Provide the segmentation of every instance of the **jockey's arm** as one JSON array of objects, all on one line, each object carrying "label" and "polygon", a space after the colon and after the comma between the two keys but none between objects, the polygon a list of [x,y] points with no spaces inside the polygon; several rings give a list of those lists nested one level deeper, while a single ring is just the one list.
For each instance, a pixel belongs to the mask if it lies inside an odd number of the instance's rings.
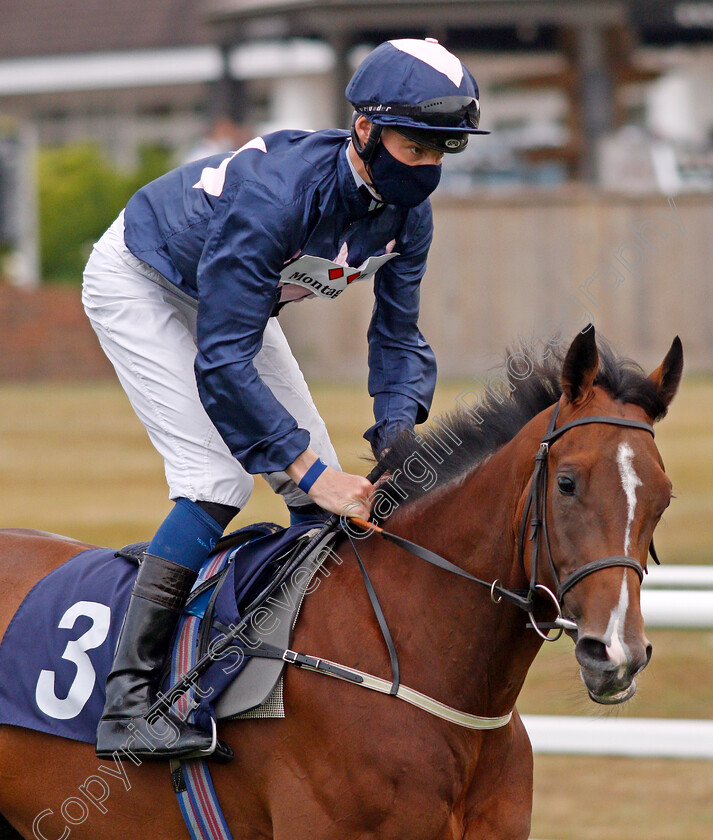
[{"label": "jockey's arm", "polygon": [[402,254],[381,268],[376,277],[374,286],[375,304],[368,333],[369,347],[369,392],[373,396],[375,423],[364,434],[377,457],[401,431],[410,429],[427,419],[436,383],[436,363],[434,354],[418,328],[421,280],[426,269],[426,259],[432,236],[432,220],[429,202],[411,211],[404,233],[404,242],[397,245]]},{"label": "jockey's arm", "polygon": [[282,471],[309,446],[309,433],[301,428],[259,376],[253,361],[262,347],[263,334],[276,300],[280,269],[297,234],[289,213],[270,195],[265,186],[246,181],[230,194],[220,196],[227,206],[224,211],[215,213],[197,271],[199,302],[197,324],[198,351],[195,366],[199,394],[206,411],[232,453],[250,474]]}]

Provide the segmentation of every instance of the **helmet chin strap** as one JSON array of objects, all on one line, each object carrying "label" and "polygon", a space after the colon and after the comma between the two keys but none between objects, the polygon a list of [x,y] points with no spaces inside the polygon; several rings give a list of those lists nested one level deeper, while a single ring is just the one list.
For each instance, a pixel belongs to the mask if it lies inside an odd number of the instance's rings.
[{"label": "helmet chin strap", "polygon": [[363,161],[364,165],[365,171],[369,179],[367,183],[369,188],[375,194],[374,198],[378,196],[378,191],[374,183],[373,175],[371,171],[370,163],[373,158],[382,133],[382,127],[372,122],[369,135],[365,144],[362,146],[356,130],[356,121],[360,115],[355,111],[353,114],[351,125],[351,138],[352,144],[359,158]]},{"label": "helmet chin strap", "polygon": [[382,127],[372,122],[370,132],[365,144],[362,146],[356,131],[356,122],[360,114],[355,111],[352,116],[351,129],[351,139],[356,152],[360,159],[368,166],[372,159],[375,153],[377,145],[380,139],[382,131]]}]

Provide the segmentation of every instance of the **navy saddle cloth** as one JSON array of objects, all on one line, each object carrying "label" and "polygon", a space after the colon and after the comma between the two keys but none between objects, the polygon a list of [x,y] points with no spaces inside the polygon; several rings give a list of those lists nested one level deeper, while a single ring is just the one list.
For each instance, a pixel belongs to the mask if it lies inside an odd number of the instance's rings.
[{"label": "navy saddle cloth", "polygon": [[[83,551],[40,580],[21,603],[0,644],[0,723],[19,726],[94,744],[96,727],[104,706],[106,681],[138,568],[136,562],[110,549],[98,548]],[[212,598],[214,588],[204,584],[202,594],[190,601],[186,611],[202,615],[209,600],[220,629],[240,622],[240,612],[266,584],[279,567],[278,561],[299,538],[323,522],[312,522],[286,529],[271,525],[249,526],[235,535],[240,545],[230,550],[229,561],[219,592]],[[201,682],[213,704],[242,668],[239,662],[230,668],[212,666]],[[209,627],[208,642],[220,631]],[[213,713],[208,703],[201,710],[204,715]]]}]

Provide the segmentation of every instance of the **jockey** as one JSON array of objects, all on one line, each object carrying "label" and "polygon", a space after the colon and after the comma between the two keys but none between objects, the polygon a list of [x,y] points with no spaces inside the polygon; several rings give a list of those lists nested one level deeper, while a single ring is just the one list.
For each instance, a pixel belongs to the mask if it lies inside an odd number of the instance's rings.
[{"label": "jockey", "polygon": [[342,472],[326,429],[278,323],[277,313],[288,303],[312,296],[334,301],[354,281],[373,280],[375,303],[369,331],[369,391],[373,398],[375,422],[364,434],[377,456],[395,435],[427,419],[436,380],[434,355],[418,329],[419,289],[432,236],[430,195],[440,180],[442,154],[462,151],[479,123],[478,87],[468,69],[435,39],[385,42],[366,57],[345,92],[355,109],[351,131],[280,131],[254,139],[237,151],[185,164],[140,189],[94,248],[84,274],[83,302],[89,318],[135,410],[164,461],[170,497],[176,503],[148,546],[134,587],[106,689],[106,704],[97,735],[97,755],[106,758],[129,743],[135,756],[150,758],[208,755],[214,746],[211,735],[165,712],[172,733],[170,747],[144,717],[153,701],[178,617],[198,573],[225,528],[250,497],[254,474],[262,474],[289,506],[292,521],[313,519],[324,511],[369,517],[373,487],[366,479]]}]

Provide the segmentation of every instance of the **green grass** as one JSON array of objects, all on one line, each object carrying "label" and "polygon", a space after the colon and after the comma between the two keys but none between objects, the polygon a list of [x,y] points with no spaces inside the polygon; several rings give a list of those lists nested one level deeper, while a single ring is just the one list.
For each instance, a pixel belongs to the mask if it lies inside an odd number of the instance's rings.
[{"label": "green grass", "polygon": [[[153,450],[118,385],[107,383],[87,385],[0,385],[0,527],[34,527],[113,547],[150,537],[169,508],[161,460]],[[542,756],[536,759],[536,789],[533,836],[553,840],[701,840],[713,837],[713,768],[712,763]],[[630,716],[711,718],[713,632],[650,631],[655,656],[640,680],[639,692],[626,709],[601,712],[589,702],[578,676],[571,643],[565,639],[544,648],[530,673],[519,706],[526,713],[567,714],[611,714]],[[713,535],[713,380],[694,379],[685,381],[667,419],[658,427],[656,440],[677,494],[656,533],[657,549],[664,563],[710,563]],[[327,424],[345,470],[366,474],[368,447],[360,436],[372,421],[370,402],[364,389],[334,385],[314,388],[314,398]],[[285,523],[284,506],[259,479],[252,500],[235,525],[267,519]],[[467,383],[442,383],[433,408],[436,413],[453,409],[456,395]]]},{"label": "green grass", "polygon": [[710,840],[713,836],[713,770],[711,762],[566,756],[537,756],[535,762],[535,799],[533,813],[532,837],[550,840]]},{"label": "green grass", "polygon": [[[161,463],[117,384],[106,383],[87,385],[0,385],[0,524],[42,528],[113,546],[150,536],[169,507]],[[696,379],[684,383],[667,419],[657,428],[657,442],[674,485],[675,499],[656,532],[659,555],[668,563],[710,563],[713,543],[713,437],[713,381]],[[333,385],[314,388],[314,398],[329,428],[344,468],[362,474],[368,470],[368,446],[360,436],[372,421],[370,402],[365,389]],[[252,500],[240,518],[244,523],[270,518],[284,523],[284,506],[259,479]],[[434,404],[435,414],[454,408],[456,396],[466,383],[445,383],[439,387]]]}]

